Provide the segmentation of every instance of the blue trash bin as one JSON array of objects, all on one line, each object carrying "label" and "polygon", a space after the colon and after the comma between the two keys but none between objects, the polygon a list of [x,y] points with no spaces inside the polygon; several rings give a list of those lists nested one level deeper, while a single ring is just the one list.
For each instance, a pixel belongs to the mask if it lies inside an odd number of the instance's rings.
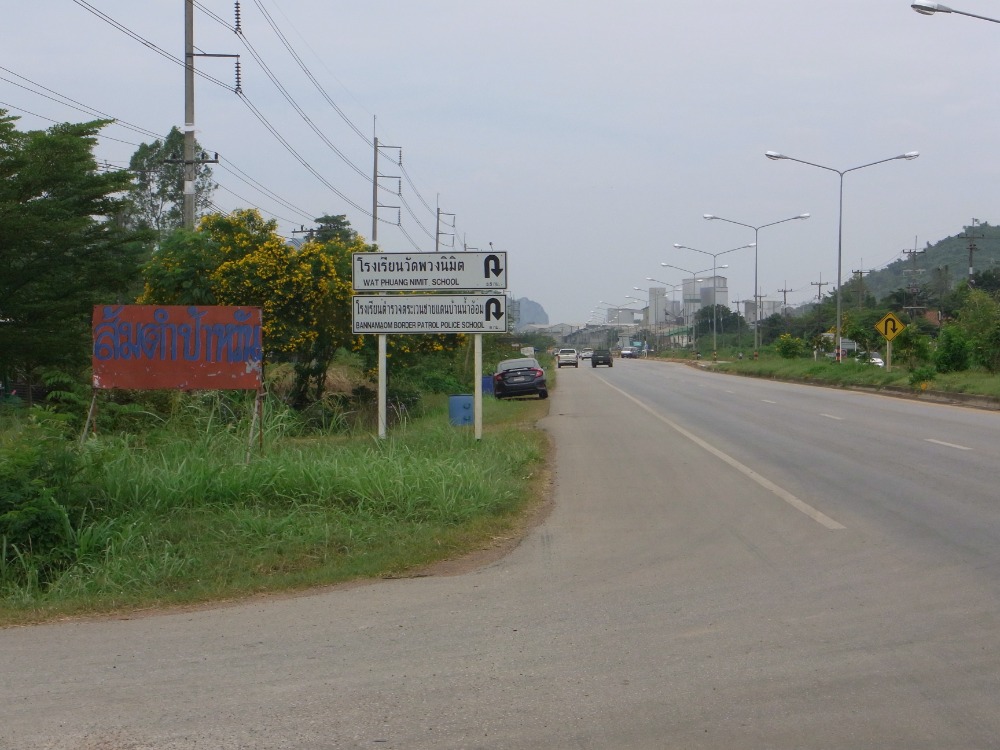
[{"label": "blue trash bin", "polygon": [[450,424],[458,426],[474,424],[474,401],[472,395],[460,394],[458,395],[449,395],[449,416]]},{"label": "blue trash bin", "polygon": [[482,378],[482,391],[484,395],[494,395],[494,383],[492,375],[483,375]]}]

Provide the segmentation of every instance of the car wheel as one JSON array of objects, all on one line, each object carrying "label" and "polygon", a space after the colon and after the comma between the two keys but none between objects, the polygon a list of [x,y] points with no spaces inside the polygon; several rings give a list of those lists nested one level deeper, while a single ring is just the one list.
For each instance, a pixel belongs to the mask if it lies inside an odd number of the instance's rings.
[{"label": "car wheel", "polygon": [[548,398],[548,394],[547,391],[540,391],[538,395],[539,399],[543,400]]},{"label": "car wheel", "polygon": [[608,365],[609,367],[613,367],[613,362],[609,362]]}]

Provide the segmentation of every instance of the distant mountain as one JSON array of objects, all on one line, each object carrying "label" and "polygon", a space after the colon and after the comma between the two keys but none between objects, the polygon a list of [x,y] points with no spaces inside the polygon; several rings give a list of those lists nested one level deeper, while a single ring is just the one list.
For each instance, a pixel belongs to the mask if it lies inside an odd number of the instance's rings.
[{"label": "distant mountain", "polygon": [[518,310],[516,328],[521,329],[529,325],[549,325],[549,318],[543,307],[538,303],[524,297],[516,300]]},{"label": "distant mountain", "polygon": [[[874,296],[878,301],[895,291],[912,285],[929,286],[939,293],[951,289],[968,275],[970,237],[976,248],[972,255],[972,266],[975,272],[979,272],[1000,267],[1000,226],[983,223],[965,227],[961,233],[918,248],[916,253],[907,252],[884,268],[866,274],[863,281],[865,294]],[[855,294],[857,290],[857,279],[846,278],[845,283],[845,293],[849,290]]]}]

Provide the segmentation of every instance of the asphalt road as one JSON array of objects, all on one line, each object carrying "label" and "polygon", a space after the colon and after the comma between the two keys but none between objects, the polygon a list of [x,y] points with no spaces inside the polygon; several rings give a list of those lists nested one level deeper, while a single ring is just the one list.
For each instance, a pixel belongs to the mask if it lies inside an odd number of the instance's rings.
[{"label": "asphalt road", "polygon": [[464,575],[397,580],[307,596],[135,619],[64,623],[0,631],[0,747],[13,749],[336,748],[837,748],[1000,748],[1000,490],[997,486],[1000,414],[718,375],[679,365],[617,359],[614,369],[562,368],[545,423],[556,441],[555,508],[505,559]]}]

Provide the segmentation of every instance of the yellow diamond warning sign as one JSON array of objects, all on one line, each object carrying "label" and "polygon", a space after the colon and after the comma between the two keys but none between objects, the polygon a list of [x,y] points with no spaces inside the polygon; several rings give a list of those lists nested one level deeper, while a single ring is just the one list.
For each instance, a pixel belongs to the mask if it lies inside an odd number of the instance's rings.
[{"label": "yellow diamond warning sign", "polygon": [[875,325],[876,330],[888,341],[892,341],[905,328],[905,324],[893,313],[889,312],[881,319]]}]

